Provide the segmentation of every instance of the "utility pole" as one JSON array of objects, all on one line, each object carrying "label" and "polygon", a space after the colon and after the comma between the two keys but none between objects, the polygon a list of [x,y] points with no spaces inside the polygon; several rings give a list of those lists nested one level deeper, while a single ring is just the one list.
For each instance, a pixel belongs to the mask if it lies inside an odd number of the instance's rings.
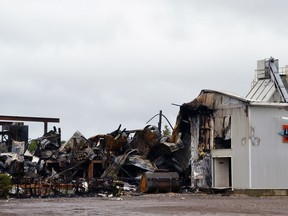
[{"label": "utility pole", "polygon": [[154,116],[148,121],[145,123],[147,124],[158,115],[159,115],[158,129],[161,135],[162,130],[161,132],[162,122],[162,117],[164,117],[172,129],[173,131],[173,127],[167,118],[162,112],[162,109],[161,111],[160,109],[159,114],[157,114]]},{"label": "utility pole", "polygon": [[162,117],[162,110],[161,109],[159,113],[159,117],[158,128],[161,135],[161,131]]}]

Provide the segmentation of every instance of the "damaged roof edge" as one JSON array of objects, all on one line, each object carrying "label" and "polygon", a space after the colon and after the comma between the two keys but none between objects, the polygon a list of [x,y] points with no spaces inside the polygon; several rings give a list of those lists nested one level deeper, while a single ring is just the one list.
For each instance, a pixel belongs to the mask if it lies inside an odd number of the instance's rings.
[{"label": "damaged roof edge", "polygon": [[265,102],[257,100],[251,100],[247,98],[237,95],[233,93],[229,93],[227,92],[214,90],[208,89],[202,89],[200,93],[195,99],[190,102],[182,104],[181,107],[186,107],[190,105],[202,95],[204,94],[211,93],[218,94],[236,99],[245,103],[247,103],[247,105],[256,106],[265,106],[282,107],[288,107],[288,103],[281,102],[283,103],[275,102]]},{"label": "damaged roof edge", "polygon": [[[226,96],[243,102],[249,104],[250,101],[247,99],[243,97],[239,96],[235,94],[224,92],[213,90],[207,89],[203,89],[197,97],[191,101],[187,103],[182,104],[181,107],[181,108],[196,109],[201,105],[207,106],[207,109],[213,109],[214,105],[215,105],[213,101],[212,97],[206,98],[208,97],[202,97],[205,95],[211,95],[216,94]],[[209,101],[211,102],[208,102]]]},{"label": "damaged roof edge", "polygon": [[201,94],[208,93],[215,93],[220,94],[234,98],[240,100],[244,102],[248,102],[248,104],[250,100],[241,96],[237,95],[233,93],[229,93],[227,92],[214,90],[208,89],[204,89],[200,91],[199,97]]}]

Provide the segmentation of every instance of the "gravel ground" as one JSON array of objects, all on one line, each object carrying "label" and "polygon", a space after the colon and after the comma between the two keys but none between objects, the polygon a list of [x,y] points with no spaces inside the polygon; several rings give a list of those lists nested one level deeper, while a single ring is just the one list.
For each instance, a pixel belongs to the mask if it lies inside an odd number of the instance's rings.
[{"label": "gravel ground", "polygon": [[247,215],[251,216],[258,215],[288,215],[288,197],[284,196],[272,197],[251,197],[244,195],[233,195],[227,196],[185,193],[183,194],[167,193],[169,194],[137,195],[125,195],[121,197],[94,197],[60,198],[42,198],[18,199],[0,200],[0,215],[5,215],[9,216],[18,215],[92,215],[115,215],[119,216],[136,215],[202,215]]}]

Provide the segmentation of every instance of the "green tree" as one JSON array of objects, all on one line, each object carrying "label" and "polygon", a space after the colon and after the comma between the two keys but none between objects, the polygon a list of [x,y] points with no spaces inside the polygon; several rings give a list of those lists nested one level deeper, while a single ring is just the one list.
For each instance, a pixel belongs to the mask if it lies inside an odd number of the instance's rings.
[{"label": "green tree", "polygon": [[37,140],[31,140],[28,146],[28,151],[33,154],[35,151],[38,145],[38,144]]},{"label": "green tree", "polygon": [[7,197],[8,193],[12,188],[12,186],[11,177],[9,175],[5,174],[0,174],[0,197]]},{"label": "green tree", "polygon": [[164,137],[168,137],[171,136],[171,132],[168,126],[166,125],[164,125],[164,130],[163,128],[162,133]]}]

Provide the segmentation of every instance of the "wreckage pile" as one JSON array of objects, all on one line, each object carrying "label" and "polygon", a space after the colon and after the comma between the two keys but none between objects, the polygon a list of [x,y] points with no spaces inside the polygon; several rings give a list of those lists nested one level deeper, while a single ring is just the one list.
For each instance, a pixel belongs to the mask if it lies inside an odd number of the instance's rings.
[{"label": "wreckage pile", "polygon": [[[121,130],[121,124],[118,129],[110,133],[91,137],[87,139],[78,131],[66,142],[61,144],[61,130],[57,132],[55,128],[37,139],[31,141],[28,146],[21,142],[13,141],[11,151],[0,153],[0,173],[7,173],[12,177],[12,181],[15,186],[13,191],[14,195],[27,197],[36,196],[41,196],[85,194],[110,195],[118,196],[125,190],[144,192],[178,192],[185,182],[189,181],[190,169],[187,164],[180,160],[185,157],[185,146],[179,136],[174,136],[175,138],[161,136],[161,133],[157,127],[149,125],[140,130]],[[32,145],[35,145],[33,150]]]}]

